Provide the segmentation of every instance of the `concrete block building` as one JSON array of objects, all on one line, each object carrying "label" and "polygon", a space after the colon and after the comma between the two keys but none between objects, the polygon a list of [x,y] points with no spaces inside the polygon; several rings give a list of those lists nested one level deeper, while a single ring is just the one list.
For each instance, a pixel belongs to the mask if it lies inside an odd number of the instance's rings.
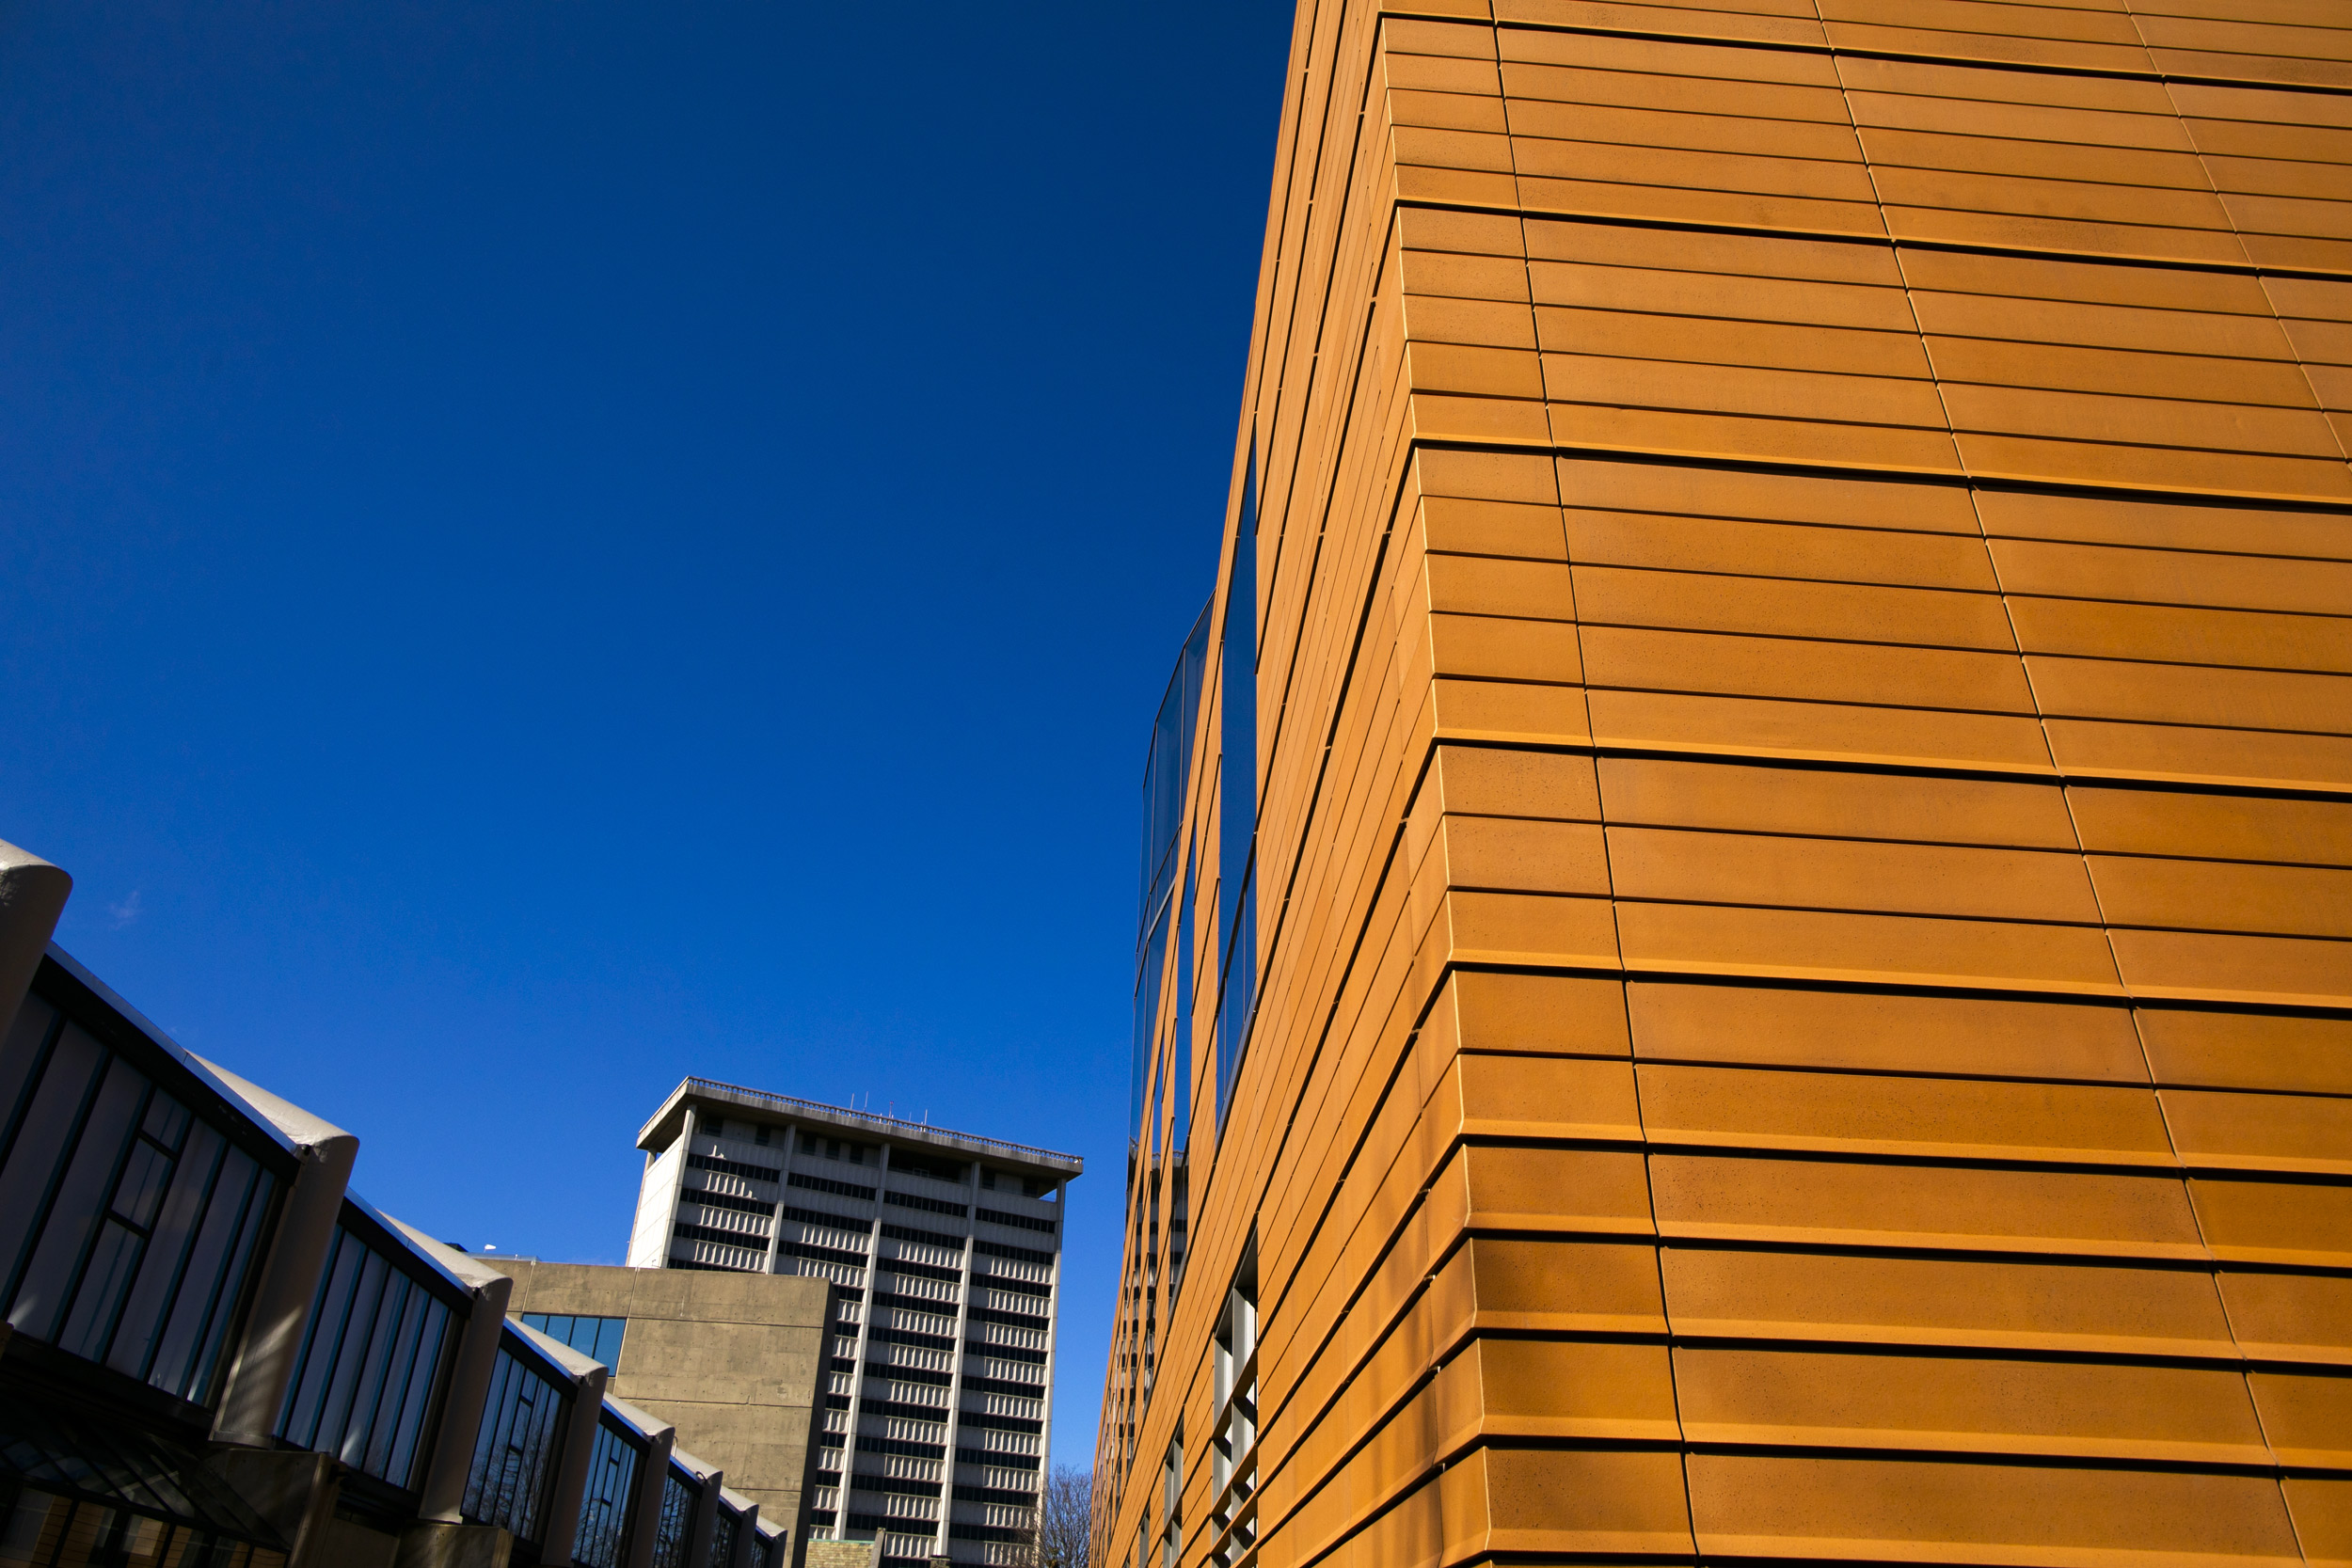
[{"label": "concrete block building", "polygon": [[1098,1449],[1096,1568],[1446,1568],[1481,1562],[2281,1563],[2352,1560],[2352,26],[2341,8],[2211,0],[1319,0],[1297,8],[1214,597],[1184,652],[1150,750],[1125,1270]]},{"label": "concrete block building", "polygon": [[760,1516],[799,1533],[814,1445],[810,1442],[834,1312],[831,1282],[823,1278],[671,1271],[486,1258],[478,1260],[515,1280],[508,1314],[610,1368],[609,1392],[691,1434],[696,1453],[723,1471],[729,1487],[758,1505]]},{"label": "concrete block building", "polygon": [[645,1166],[628,1259],[635,1269],[798,1275],[833,1281],[838,1307],[827,1348],[824,1406],[811,1477],[810,1528],[831,1540],[874,1541],[881,1566],[1013,1560],[1033,1529],[1050,1434],[1064,1189],[1084,1168],[1075,1156],[698,1079],[685,1080],[642,1131]]}]

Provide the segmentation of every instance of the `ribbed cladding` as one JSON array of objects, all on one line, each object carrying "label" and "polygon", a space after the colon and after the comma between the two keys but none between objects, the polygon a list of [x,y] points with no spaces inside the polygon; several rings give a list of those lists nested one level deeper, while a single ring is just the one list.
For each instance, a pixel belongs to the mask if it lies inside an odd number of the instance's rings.
[{"label": "ribbed cladding", "polygon": [[[1263,1244],[1264,1560],[1415,1561],[1431,1550],[1891,1560],[2129,1561],[2163,1554],[2313,1561],[2352,1556],[2352,577],[2343,441],[2352,228],[2336,205],[2352,85],[2346,34],[2173,0],[2163,12],[1768,4],[1740,12],[1523,0],[1501,22],[1301,9],[1244,420],[1264,454],[1263,714],[1277,713],[1262,827],[1263,1011],[1187,1273],[1221,1283],[1254,1219]],[[1179,1419],[1197,1452],[1213,1286],[1160,1306],[1162,1383],[1101,1471],[1100,1560],[1158,1531],[1157,1466]],[[1190,1463],[1183,1516],[1206,1521],[1208,1465]]]},{"label": "ribbed cladding", "polygon": [[[964,1187],[942,1186],[939,1163],[893,1144],[854,1149],[823,1133],[771,1130],[762,1144],[755,1126],[729,1117],[721,1134],[698,1124],[696,1137],[725,1136],[763,1152],[707,1159],[695,1167],[733,1181],[761,1157],[780,1164],[757,1178],[748,1201],[762,1218],[771,1189],[790,1200],[775,1205],[777,1270],[855,1279],[846,1295],[853,1304],[827,1355],[823,1454],[811,1518],[819,1528],[864,1528],[889,1518],[889,1555],[906,1556],[924,1528],[957,1560],[984,1560],[990,1542],[965,1533],[967,1509],[993,1529],[1020,1507],[1005,1486],[964,1481],[950,1495],[940,1459],[951,1446],[982,1457],[961,1462],[1035,1469],[1044,1439],[1050,1352],[1011,1344],[997,1364],[983,1360],[961,1382],[957,1370],[965,1355],[997,1356],[988,1334],[1050,1339],[1051,1252],[974,1240],[977,1262],[966,1257],[966,1236],[939,1225],[973,1228],[972,1204],[924,1196],[944,1191],[1057,1215],[1060,1195],[1038,1199],[969,1162],[956,1168]],[[967,1296],[1008,1324],[975,1317],[967,1336],[957,1313]],[[961,1408],[960,1386],[975,1396],[975,1408]],[[746,1212],[720,1203],[711,1207],[727,1218]]]}]

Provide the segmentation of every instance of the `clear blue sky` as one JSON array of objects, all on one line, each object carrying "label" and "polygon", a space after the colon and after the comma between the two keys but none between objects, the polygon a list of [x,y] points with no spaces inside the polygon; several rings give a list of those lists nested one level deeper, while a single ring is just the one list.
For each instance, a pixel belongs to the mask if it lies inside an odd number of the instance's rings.
[{"label": "clear blue sky", "polygon": [[616,1262],[626,1243],[644,1116],[689,1071],[1070,1149],[1090,1164],[1073,1194],[1057,1455],[1089,1461],[1117,1263],[1141,768],[1152,711],[1215,567],[1287,44],[1288,7],[617,5],[565,0],[100,6],[0,5],[0,835],[60,863],[78,879],[59,940],[184,1043],[359,1133],[358,1188],[385,1208],[466,1245]]}]

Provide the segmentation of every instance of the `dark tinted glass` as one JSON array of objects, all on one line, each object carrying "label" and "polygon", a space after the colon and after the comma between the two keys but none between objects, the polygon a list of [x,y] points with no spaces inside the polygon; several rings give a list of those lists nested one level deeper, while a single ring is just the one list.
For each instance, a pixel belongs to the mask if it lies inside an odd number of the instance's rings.
[{"label": "dark tinted glass", "polygon": [[396,1263],[346,1227],[338,1227],[320,1281],[277,1433],[301,1448],[331,1453],[358,1470],[399,1488],[413,1489],[453,1313],[448,1306]]},{"label": "dark tinted glass", "polygon": [[617,1372],[627,1318],[525,1313],[521,1320],[528,1326],[563,1342]]},{"label": "dark tinted glass", "polygon": [[1217,1122],[1221,1128],[1244,1051],[1254,1002],[1256,899],[1253,858],[1256,820],[1257,716],[1256,634],[1257,522],[1253,445],[1238,527],[1222,642],[1218,942],[1223,955],[1217,1032]]},{"label": "dark tinted glass", "polygon": [[1177,868],[1193,737],[1199,715],[1211,625],[1211,607],[1204,607],[1185,640],[1154,721],[1145,768],[1134,1054],[1131,1070],[1131,1131],[1142,1127],[1152,1024],[1160,994],[1158,974],[1167,957],[1169,894]]},{"label": "dark tinted glass", "polygon": [[150,1085],[145,1076],[119,1058],[111,1058],[103,1070],[96,1095],[88,1103],[72,1146],[69,1148],[40,1233],[34,1241],[9,1310],[8,1322],[15,1329],[40,1340],[54,1340],[80,1268],[103,1221],[104,1206]]},{"label": "dark tinted glass", "polygon": [[587,1469],[574,1558],[580,1568],[618,1568],[628,1542],[632,1501],[643,1449],[612,1425],[609,1418],[599,1423]]},{"label": "dark tinted glass", "polygon": [[231,1148],[225,1151],[179,1284],[175,1288],[148,1381],[189,1400],[209,1403],[218,1386],[221,1350],[238,1307],[244,1283],[271,1212],[276,1180],[244,1151]]},{"label": "dark tinted glass", "polygon": [[1145,1101],[1161,987],[1166,966],[1169,911],[1164,902],[1147,936],[1139,956],[1134,1000],[1132,1055],[1131,1138],[1149,1139],[1144,1123]]},{"label": "dark tinted glass", "polygon": [[[0,1154],[0,1267],[9,1271],[2,1284],[12,1293],[25,1246],[46,1211],[47,1198],[64,1153],[77,1132],[87,1098],[106,1060],[106,1053],[84,1030],[67,1025],[55,1007],[36,996],[28,996],[6,1042],[0,1074],[14,1084],[8,1143]],[[25,1022],[46,1008],[45,1025],[36,1031]]]},{"label": "dark tinted glass", "polygon": [[199,1226],[216,1185],[228,1149],[226,1140],[211,1126],[196,1123],[185,1138],[170,1188],[159,1205],[144,1267],[129,1297],[108,1356],[109,1365],[133,1376],[146,1376],[166,1324],[166,1312],[175,1291],[187,1281],[190,1258]]},{"label": "dark tinted glass", "polygon": [[0,1047],[0,1269],[8,1321],[18,1331],[87,1359],[103,1361],[179,1397],[208,1402],[215,1384],[219,1351],[241,1299],[256,1240],[267,1222],[276,1183],[229,1136],[37,994]]},{"label": "dark tinted glass", "polygon": [[1195,968],[1195,913],[1198,847],[1189,850],[1178,907],[1178,931],[1175,960],[1177,991],[1175,1010],[1175,1033],[1171,1050],[1170,1090],[1173,1097],[1170,1145],[1172,1151],[1183,1154],[1188,1147],[1192,1066],[1192,1037]]},{"label": "dark tinted glass", "polygon": [[651,1568],[684,1568],[693,1513],[699,1499],[699,1487],[673,1469],[666,1477],[662,1494],[661,1510],[651,1559]]},{"label": "dark tinted glass", "polygon": [[566,1396],[536,1368],[502,1345],[497,1358],[463,1507],[464,1517],[474,1523],[501,1526],[525,1542],[537,1542],[542,1534],[542,1515]]}]

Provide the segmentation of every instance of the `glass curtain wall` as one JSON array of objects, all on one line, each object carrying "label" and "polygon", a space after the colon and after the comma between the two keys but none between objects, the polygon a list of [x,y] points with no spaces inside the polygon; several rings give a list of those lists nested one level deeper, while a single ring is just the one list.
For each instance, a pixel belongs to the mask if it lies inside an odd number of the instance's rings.
[{"label": "glass curtain wall", "polygon": [[684,1568],[694,1513],[700,1498],[700,1486],[673,1468],[665,1478],[660,1516],[649,1568]]},{"label": "glass curtain wall", "polygon": [[1144,1116],[1152,1080],[1157,1022],[1172,918],[1178,919],[1173,907],[1187,778],[1206,658],[1210,611],[1204,607],[1185,641],[1154,720],[1143,784],[1143,826],[1131,1092],[1131,1133],[1144,1158],[1157,1152],[1157,1099],[1148,1124]]},{"label": "glass curtain wall", "polygon": [[1198,847],[1196,842],[1185,847],[1186,863],[1179,901],[1177,986],[1173,1037],[1168,1048],[1167,1072],[1172,1102],[1169,1120],[1168,1251],[1168,1291],[1171,1302],[1182,1288],[1188,1229],[1189,1141],[1193,1060],[1193,971],[1196,958],[1194,915]]},{"label": "glass curtain wall", "polygon": [[569,1396],[510,1330],[498,1354],[463,1504],[463,1515],[471,1523],[503,1526],[520,1541],[536,1543],[543,1534],[543,1511]]},{"label": "glass curtain wall", "polygon": [[587,1471],[574,1556],[579,1568],[619,1568],[628,1546],[633,1516],[632,1506],[644,1453],[642,1443],[622,1429],[608,1415],[599,1420]]},{"label": "glass curtain wall", "polygon": [[28,1492],[18,1497],[0,1539],[0,1568],[283,1568],[287,1559],[281,1552],[215,1532],[91,1501]]},{"label": "glass curtain wall", "polygon": [[177,1434],[147,1431],[112,1414],[84,1413],[76,1400],[38,1402],[0,1390],[0,1568],[283,1568],[282,1537],[238,1494],[209,1471],[197,1449]]},{"label": "glass curtain wall", "polygon": [[452,1303],[411,1274],[395,1253],[371,1244],[355,1230],[348,1209],[331,1242],[277,1434],[294,1446],[332,1453],[356,1469],[405,1491],[416,1490],[451,1335]]},{"label": "glass curtain wall", "polygon": [[1217,1022],[1217,1125],[1222,1130],[1254,1013],[1256,926],[1255,864],[1257,726],[1257,506],[1253,440],[1240,512],[1222,635],[1220,662],[1219,878],[1220,1003]]},{"label": "glass curtain wall", "polygon": [[[524,1313],[521,1320],[526,1326],[546,1334],[617,1372],[627,1318]],[[770,1206],[761,1205],[762,1212],[770,1212]]]},{"label": "glass curtain wall", "polygon": [[0,1299],[14,1331],[125,1373],[181,1399],[209,1404],[217,1392],[221,1349],[241,1308],[259,1242],[269,1222],[279,1183],[229,1127],[216,1125],[37,991],[27,998],[0,1055]]},{"label": "glass curtain wall", "polygon": [[[1184,1022],[1190,1008],[1193,874],[1184,852],[1189,775],[1206,669],[1213,609],[1205,605],[1186,636],[1154,720],[1144,775],[1141,879],[1132,1063],[1129,1245],[1140,1252],[1138,1277],[1151,1281],[1124,1306],[1126,1343],[1136,1347],[1136,1377],[1122,1377],[1117,1395],[1124,1405],[1149,1387],[1157,1322],[1155,1307],[1163,1220],[1181,1226],[1182,1175],[1171,1176],[1176,1152],[1188,1135],[1188,1036]],[[1178,1027],[1171,1040],[1159,1027],[1171,939],[1175,943]]]}]

